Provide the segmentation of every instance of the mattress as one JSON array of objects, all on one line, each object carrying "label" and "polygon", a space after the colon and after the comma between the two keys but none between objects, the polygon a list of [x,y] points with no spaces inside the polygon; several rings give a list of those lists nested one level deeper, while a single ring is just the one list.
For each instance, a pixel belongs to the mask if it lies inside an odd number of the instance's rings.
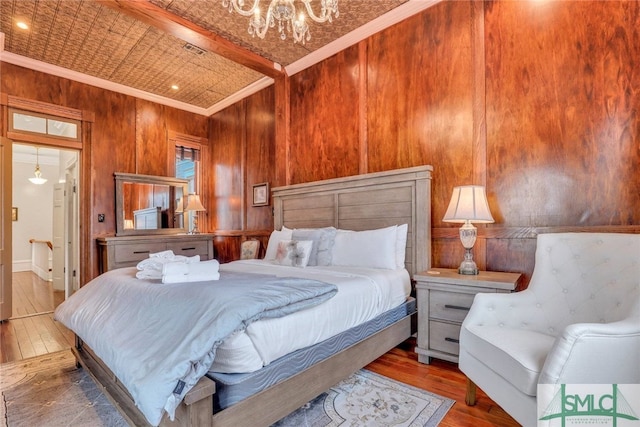
[{"label": "mattress", "polygon": [[334,336],[324,341],[306,348],[300,349],[282,357],[263,368],[255,372],[240,374],[229,374],[210,372],[206,375],[216,382],[216,392],[214,396],[214,412],[228,407],[250,396],[290,377],[295,374],[368,337],[403,318],[416,312],[416,304],[415,299],[410,297],[402,304],[377,316],[370,320]]},{"label": "mattress", "polygon": [[227,373],[244,373],[256,371],[285,355],[300,349],[312,346],[353,327],[368,321],[385,312],[404,303],[409,295],[411,286],[408,272],[404,269],[394,270],[336,266],[299,268],[282,266],[269,261],[259,260],[243,260],[221,265],[220,271],[250,272],[275,275],[283,277],[298,277],[309,278],[335,284],[338,288],[338,293],[332,298],[319,306],[301,311],[281,318],[262,320],[251,324],[243,331],[232,335],[219,346],[210,372]]}]

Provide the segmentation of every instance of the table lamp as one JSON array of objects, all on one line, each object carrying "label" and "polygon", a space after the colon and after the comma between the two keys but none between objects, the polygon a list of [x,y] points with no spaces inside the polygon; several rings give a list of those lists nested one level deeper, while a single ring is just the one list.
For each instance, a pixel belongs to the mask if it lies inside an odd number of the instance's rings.
[{"label": "table lamp", "polygon": [[479,271],[473,259],[472,250],[476,240],[477,234],[477,228],[471,223],[493,223],[494,220],[489,209],[484,186],[473,185],[453,187],[451,200],[443,219],[444,222],[454,222],[463,223],[459,230],[460,239],[465,250],[465,256],[458,269],[459,274],[470,275],[477,275]]},{"label": "table lamp", "polygon": [[[206,211],[200,200],[199,195],[192,193],[187,196],[187,205],[183,210],[189,212],[193,211],[196,212],[202,211]],[[198,234],[200,233],[198,229],[197,222],[197,212],[193,217],[193,227],[189,234]]]}]

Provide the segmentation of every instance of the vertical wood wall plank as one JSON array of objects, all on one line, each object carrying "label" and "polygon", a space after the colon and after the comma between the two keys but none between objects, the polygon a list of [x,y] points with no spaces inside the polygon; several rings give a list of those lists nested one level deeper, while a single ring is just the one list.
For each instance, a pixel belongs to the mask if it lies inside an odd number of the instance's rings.
[{"label": "vertical wood wall plank", "polygon": [[253,184],[267,182],[270,186],[274,185],[276,173],[274,168],[275,160],[275,147],[273,143],[275,131],[275,118],[273,112],[275,93],[274,88],[270,87],[261,91],[247,99],[247,123],[246,180],[245,201],[247,217],[244,230],[269,230],[273,228],[273,220],[271,206],[252,206],[253,198]]},{"label": "vertical wood wall plank", "polygon": [[290,92],[291,112],[289,158],[290,184],[353,175],[357,175],[359,171],[358,133],[359,125],[358,111],[359,65],[358,45],[348,48],[324,61],[291,77],[291,88]]}]

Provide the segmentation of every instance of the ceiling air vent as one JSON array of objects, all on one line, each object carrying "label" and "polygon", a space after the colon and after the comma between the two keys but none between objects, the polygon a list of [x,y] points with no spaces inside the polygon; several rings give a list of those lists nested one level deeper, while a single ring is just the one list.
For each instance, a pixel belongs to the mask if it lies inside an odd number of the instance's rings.
[{"label": "ceiling air vent", "polygon": [[205,53],[206,53],[206,51],[190,43],[186,43],[183,47],[187,51],[197,55],[201,55]]}]

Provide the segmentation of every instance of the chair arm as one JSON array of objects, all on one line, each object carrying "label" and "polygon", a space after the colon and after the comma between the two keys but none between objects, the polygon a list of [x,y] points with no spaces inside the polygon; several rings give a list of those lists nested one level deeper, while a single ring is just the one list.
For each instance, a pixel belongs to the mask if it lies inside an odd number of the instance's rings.
[{"label": "chair arm", "polygon": [[533,311],[536,304],[534,294],[525,289],[524,291],[515,293],[480,293],[476,294],[471,308],[464,321],[466,325],[500,326],[513,327],[525,327],[530,319],[535,319],[535,314]]},{"label": "chair arm", "polygon": [[624,320],[607,324],[595,323],[581,323],[569,325],[557,339],[549,353],[539,379],[539,384],[617,384],[640,383],[640,365],[638,361],[640,354],[640,319],[634,316]]}]

